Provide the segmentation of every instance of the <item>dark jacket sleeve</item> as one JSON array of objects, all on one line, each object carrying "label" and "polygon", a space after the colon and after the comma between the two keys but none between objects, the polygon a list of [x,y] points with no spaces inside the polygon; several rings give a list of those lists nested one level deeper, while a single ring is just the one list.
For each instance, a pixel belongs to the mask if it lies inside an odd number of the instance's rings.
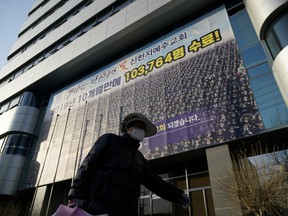
[{"label": "dark jacket sleeve", "polygon": [[88,154],[83,161],[77,172],[70,190],[68,194],[68,198],[71,199],[71,198],[86,199],[88,196],[88,192],[91,179],[91,175],[96,167],[97,163],[99,163],[99,161],[107,143],[107,138],[108,134],[105,134],[100,137],[95,143],[90,150]]},{"label": "dark jacket sleeve", "polygon": [[144,179],[143,184],[145,187],[160,197],[161,197],[166,200],[176,203],[179,203],[180,198],[183,191],[179,189],[173,185],[165,181],[152,170],[147,161]]}]

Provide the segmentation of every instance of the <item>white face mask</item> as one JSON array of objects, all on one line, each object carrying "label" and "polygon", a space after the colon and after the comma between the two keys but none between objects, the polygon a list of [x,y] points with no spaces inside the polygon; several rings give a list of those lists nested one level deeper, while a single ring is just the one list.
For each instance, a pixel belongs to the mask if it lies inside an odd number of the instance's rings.
[{"label": "white face mask", "polygon": [[140,142],[142,142],[145,136],[145,131],[142,129],[136,128],[132,128],[131,134],[130,134],[132,138]]}]

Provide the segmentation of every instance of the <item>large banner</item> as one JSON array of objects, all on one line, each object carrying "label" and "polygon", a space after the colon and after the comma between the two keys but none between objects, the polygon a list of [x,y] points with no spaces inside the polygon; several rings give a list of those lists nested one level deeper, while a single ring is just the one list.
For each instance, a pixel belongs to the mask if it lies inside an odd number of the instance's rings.
[{"label": "large banner", "polygon": [[50,100],[41,133],[35,161],[44,167],[43,176],[38,176],[43,184],[53,181],[52,176],[58,172],[56,180],[68,179],[73,175],[75,164],[79,165],[97,138],[104,133],[110,132],[118,134],[121,119],[126,115],[132,112],[139,112],[144,114],[156,124],[159,133],[150,138],[146,138],[142,143],[140,149],[147,159],[156,158],[217,144],[258,133],[263,130],[263,125],[251,90],[246,72],[241,60],[229,21],[228,17],[224,8],[220,8],[184,26],[183,26],[136,51],[53,94]]}]

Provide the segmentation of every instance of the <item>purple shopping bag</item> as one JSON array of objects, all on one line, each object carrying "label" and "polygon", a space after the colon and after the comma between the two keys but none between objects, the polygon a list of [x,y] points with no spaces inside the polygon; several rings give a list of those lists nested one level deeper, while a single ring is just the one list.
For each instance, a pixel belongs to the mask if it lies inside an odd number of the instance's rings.
[{"label": "purple shopping bag", "polygon": [[[76,206],[72,208],[61,204],[58,208],[57,211],[51,216],[93,216],[82,209]],[[97,216],[108,216],[108,214],[102,214],[100,215],[94,215]]]}]

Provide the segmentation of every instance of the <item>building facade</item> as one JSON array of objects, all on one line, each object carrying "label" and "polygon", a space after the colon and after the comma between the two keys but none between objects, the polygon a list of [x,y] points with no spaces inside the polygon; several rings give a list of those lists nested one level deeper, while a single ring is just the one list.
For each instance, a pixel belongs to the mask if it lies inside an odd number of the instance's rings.
[{"label": "building facade", "polygon": [[159,198],[143,187],[139,203],[139,215],[241,215],[240,208],[229,205],[217,191],[219,180],[227,177],[227,169],[231,166],[231,153],[243,143],[247,148],[254,143],[263,142],[271,146],[280,145],[282,150],[287,150],[288,100],[288,64],[285,60],[288,55],[288,32],[285,24],[288,20],[287,0],[221,0],[161,0],[157,1],[143,0],[35,0],[26,20],[0,73],[0,193],[3,198],[15,198],[26,202],[25,215],[51,215],[61,203],[67,202],[67,193],[75,171],[97,138],[104,133],[118,133],[122,118],[132,112],[141,112],[154,122],[158,130],[156,135],[143,141],[140,150],[158,174],[188,193],[192,201],[188,210]]}]

